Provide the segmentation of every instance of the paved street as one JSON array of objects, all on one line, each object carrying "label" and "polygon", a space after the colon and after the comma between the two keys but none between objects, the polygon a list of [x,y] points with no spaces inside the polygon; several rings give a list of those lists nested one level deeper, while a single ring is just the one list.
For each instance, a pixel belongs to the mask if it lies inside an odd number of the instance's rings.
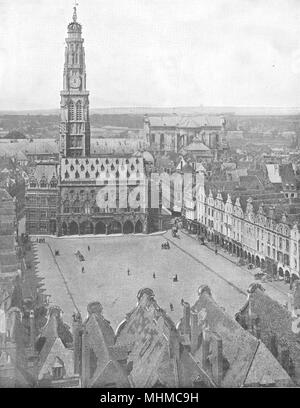
[{"label": "paved street", "polygon": [[[180,233],[180,238],[172,238],[170,232],[162,236],[118,236],[67,238],[46,238],[46,244],[34,244],[38,260],[38,275],[44,278],[46,292],[51,295],[51,303],[60,305],[64,311],[64,318],[67,323],[71,324],[71,315],[77,307],[85,318],[87,303],[97,300],[103,304],[105,317],[110,320],[114,329],[135,305],[138,290],[143,287],[153,288],[158,303],[168,312],[176,324],[182,314],[180,302],[182,298],[192,304],[196,300],[198,287],[203,284],[208,284],[216,301],[233,316],[245,302],[247,288],[254,280],[250,272],[237,266],[203,246],[190,237]],[[264,284],[268,294],[284,304],[287,300],[286,293],[275,288],[269,284]],[[171,250],[162,250],[161,245],[167,238],[171,244]],[[85,262],[80,262],[74,254],[79,249],[85,258]],[[176,284],[172,278],[177,273],[179,280]],[[60,256],[54,257],[55,248],[60,251]],[[174,311],[170,312],[170,303],[174,304]],[[86,273],[80,271],[83,265]],[[127,271],[129,267],[130,273],[129,277]],[[155,272],[156,279],[152,279]]]}]

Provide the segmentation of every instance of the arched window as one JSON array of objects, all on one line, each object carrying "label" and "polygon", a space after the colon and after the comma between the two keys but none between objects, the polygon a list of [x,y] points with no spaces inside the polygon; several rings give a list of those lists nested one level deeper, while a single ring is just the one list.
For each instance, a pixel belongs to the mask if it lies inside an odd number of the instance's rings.
[{"label": "arched window", "polygon": [[84,210],[85,214],[90,214],[90,207],[88,202],[85,202],[84,206]]},{"label": "arched window", "polygon": [[82,105],[81,101],[78,101],[76,104],[76,120],[80,121],[81,119],[82,121]]},{"label": "arched window", "polygon": [[75,120],[75,108],[74,103],[72,100],[69,105],[69,120]]},{"label": "arched window", "polygon": [[47,187],[47,183],[45,179],[42,179],[40,183],[40,188],[46,188]]},{"label": "arched window", "polygon": [[70,211],[69,201],[65,201],[63,207],[63,212],[65,213],[69,213]]},{"label": "arched window", "polygon": [[74,213],[80,213],[80,204],[78,200],[76,200],[73,205],[73,209]]}]

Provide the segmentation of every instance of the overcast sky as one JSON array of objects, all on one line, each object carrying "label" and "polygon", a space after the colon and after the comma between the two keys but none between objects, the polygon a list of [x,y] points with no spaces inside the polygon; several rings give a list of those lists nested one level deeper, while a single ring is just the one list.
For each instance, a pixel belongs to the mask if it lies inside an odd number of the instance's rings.
[{"label": "overcast sky", "polygon": [[[295,0],[88,0],[79,0],[78,20],[83,26],[83,36],[85,40],[88,88],[92,108],[138,106],[197,106],[201,105],[234,106],[274,106],[291,107],[300,106],[300,1]],[[64,41],[67,30],[67,24],[71,22],[74,2],[70,0],[0,0],[0,110],[59,108],[64,58]]]}]

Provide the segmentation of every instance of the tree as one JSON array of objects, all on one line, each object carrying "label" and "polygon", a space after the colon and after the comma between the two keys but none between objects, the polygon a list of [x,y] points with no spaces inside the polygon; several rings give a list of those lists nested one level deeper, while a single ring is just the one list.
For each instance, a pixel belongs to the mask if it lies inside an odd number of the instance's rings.
[{"label": "tree", "polygon": [[18,131],[14,130],[10,131],[4,138],[11,139],[24,139],[26,138],[24,134]]}]

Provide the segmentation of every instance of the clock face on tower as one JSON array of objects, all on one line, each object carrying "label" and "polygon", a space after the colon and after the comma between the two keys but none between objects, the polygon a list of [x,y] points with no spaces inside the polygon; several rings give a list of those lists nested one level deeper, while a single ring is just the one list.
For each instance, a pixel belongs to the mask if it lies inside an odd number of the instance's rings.
[{"label": "clock face on tower", "polygon": [[76,76],[71,76],[69,82],[71,88],[79,88],[81,83],[81,81],[80,77]]}]

